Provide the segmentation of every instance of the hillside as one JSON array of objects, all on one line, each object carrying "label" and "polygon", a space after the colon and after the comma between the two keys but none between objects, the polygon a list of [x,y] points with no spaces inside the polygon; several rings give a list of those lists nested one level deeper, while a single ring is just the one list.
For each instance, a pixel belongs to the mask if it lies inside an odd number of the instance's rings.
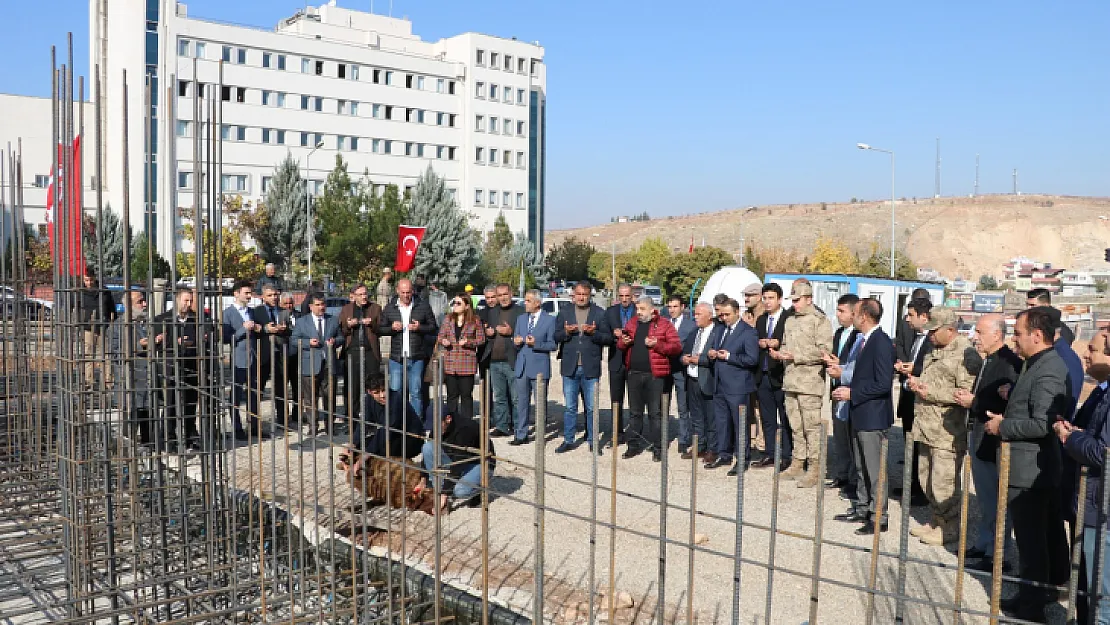
[{"label": "hillside", "polygon": [[[918,266],[938,270],[943,276],[974,279],[983,274],[1000,275],[1002,264],[1015,256],[1026,256],[1071,269],[1105,268],[1104,249],[1110,246],[1110,198],[1034,195],[987,195],[974,198],[950,197],[896,201],[898,242]],[[744,212],[743,233],[746,242],[760,248],[776,247],[807,252],[821,235],[847,243],[855,251],[866,256],[875,242],[889,250],[890,222],[890,202],[866,202],[761,206]],[[549,247],[571,236],[588,241],[601,250],[608,250],[614,242],[618,252],[634,248],[647,238],[660,237],[676,250],[686,250],[692,240],[736,252],[741,234],[740,209],[657,219],[645,222],[611,223],[574,229],[548,231],[545,238]]]}]

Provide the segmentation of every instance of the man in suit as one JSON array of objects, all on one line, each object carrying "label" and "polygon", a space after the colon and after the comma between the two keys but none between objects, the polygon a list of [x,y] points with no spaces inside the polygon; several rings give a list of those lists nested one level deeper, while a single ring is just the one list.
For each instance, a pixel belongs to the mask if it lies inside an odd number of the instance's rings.
[{"label": "man in suit", "polygon": [[[828,462],[828,476],[827,487],[840,489],[843,494],[849,496],[855,496],[857,470],[855,466],[850,421],[846,413],[841,415],[837,408],[841,402],[833,399],[832,438]],[[840,327],[834,332],[832,354],[834,362],[846,362],[859,333],[855,325],[857,317],[857,306],[860,300],[857,295],[849,293],[842,296],[838,299],[836,315]],[[830,375],[830,392],[834,391],[843,383],[836,377]]]},{"label": "man in suit", "polygon": [[[1041,288],[1030,289],[1026,294],[1026,303],[1028,308],[1043,306],[1051,308],[1051,294],[1047,289]],[[1062,339],[1069,347],[1075,340],[1074,334],[1070,328],[1059,320],[1059,311],[1055,308],[1056,312],[1058,332],[1058,339]]]},{"label": "man in suit", "polygon": [[733,461],[734,455],[743,454],[743,458],[738,458],[728,474],[736,475],[739,470],[746,470],[751,454],[750,439],[745,450],[737,449],[737,435],[741,428],[747,427],[747,419],[740,419],[739,407],[748,405],[749,395],[755,390],[754,375],[759,356],[758,338],[754,330],[740,320],[740,305],[736,300],[730,299],[720,307],[723,319],[723,326],[717,333],[717,343],[708,353],[708,357],[714,364],[714,377],[716,385],[713,394],[714,415],[717,438],[716,458],[704,466],[707,470],[727,465]]},{"label": "man in suit", "polygon": [[[901,318],[899,318],[894,340],[896,359],[906,362],[913,361],[910,355],[916,338],[916,332],[908,321],[908,301],[906,311]],[[909,301],[920,300],[924,300],[929,302],[930,306],[932,305],[931,296],[928,290],[923,288],[917,288],[912,291]]]},{"label": "man in suit", "polygon": [[264,326],[257,321],[255,315],[248,307],[253,295],[253,290],[250,282],[240,281],[233,286],[234,301],[223,312],[223,342],[232,346],[231,359],[233,378],[231,407],[235,439],[241,441],[248,441],[248,434],[240,418],[239,405],[245,402],[247,406],[251,434],[261,437],[261,426],[259,418],[259,401],[266,368],[263,364],[264,355],[259,353],[260,341]]},{"label": "man in suit", "polygon": [[279,295],[279,307],[277,312],[276,331],[271,334],[274,359],[274,370],[275,418],[284,424],[295,423],[299,420],[299,359],[296,348],[291,339],[294,326],[299,314],[295,307],[293,293],[284,292]]},{"label": "man in suit", "polygon": [[698,437],[698,449],[688,449],[681,458],[688,461],[695,454],[706,463],[716,462],[715,452],[718,444],[714,417],[713,396],[715,385],[713,363],[707,354],[719,343],[719,335],[722,331],[714,322],[714,313],[711,305],[701,302],[695,306],[694,313],[695,331],[689,334],[683,344],[682,362],[685,367],[687,402],[690,411],[692,431]]},{"label": "man in suit", "polygon": [[[1008,403],[1004,415],[989,411],[984,431],[1011,443],[1008,505],[1020,558],[1020,577],[1024,580],[1053,584],[1068,578],[1068,542],[1059,511],[1059,488],[1061,465],[1061,448],[1052,428],[1056,420],[1066,420],[1071,400],[1067,384],[1067,369],[1059,355],[1053,348],[1055,325],[1049,313],[1040,306],[1019,312],[1014,328],[1014,339],[1020,356],[1025,359],[1024,368],[1008,394]],[[1021,585],[1014,599],[1003,602],[1002,609],[1007,616],[1044,623],[1044,606],[1054,600],[1044,589]]]},{"label": "man in suit", "polygon": [[634,304],[631,285],[622,282],[617,289],[617,302],[607,309],[604,319],[603,331],[610,337],[610,345],[608,355],[609,381],[610,398],[613,406],[613,429],[610,440],[611,444],[623,444],[625,440],[624,428],[625,424],[623,415],[627,372],[623,352],[620,348],[621,336],[628,322],[635,317],[636,308]]},{"label": "man in suit", "polygon": [[[550,361],[551,352],[556,350],[554,318],[542,311],[542,296],[538,290],[534,289],[526,292],[524,309],[525,313],[517,318],[513,338],[517,351],[515,363],[515,378],[517,403],[517,420],[513,439],[509,445],[521,445],[528,441],[529,410],[533,389],[536,389],[535,406],[546,403],[546,391],[549,384],[544,384],[544,393],[541,397],[536,386],[536,377],[542,375],[549,383],[551,372]],[[535,429],[537,437],[543,438],[546,424],[536,422]]]},{"label": "man in suit", "polygon": [[661,410],[662,395],[670,385],[672,358],[682,350],[672,323],[660,316],[650,297],[644,296],[636,302],[636,315],[624,328],[621,334],[620,348],[624,351],[630,416],[627,433],[628,443],[622,458],[629,459],[646,450],[652,451],[654,461],[660,462],[667,442],[661,439],[661,420],[664,416]]},{"label": "man in suit", "polygon": [[[1004,414],[1007,404],[1006,393],[1016,380],[1023,364],[1021,360],[1006,344],[1006,321],[1002,314],[989,314],[981,317],[976,324],[975,337],[976,347],[983,361],[973,389],[969,391],[958,389],[954,398],[960,405],[968,409],[972,430],[970,434],[971,474],[980,513],[974,538],[965,554],[968,568],[988,572],[993,571],[993,551],[995,536],[998,493],[998,470],[997,463],[998,437],[984,433],[984,425],[988,419],[987,411]],[[1007,518],[1005,537],[1010,535],[1010,524]]]},{"label": "man in suit", "polygon": [[[677,404],[679,429],[678,438],[678,450],[681,455],[687,453],[692,439],[692,430],[690,413],[687,399],[685,369],[677,354],[672,363],[672,381]],[[677,333],[680,343],[685,343],[686,339],[694,333],[695,323],[686,309],[686,305],[682,298],[676,295],[672,295],[667,299],[668,316]]]},{"label": "man in suit", "polygon": [[392,337],[389,358],[390,392],[401,392],[403,379],[407,374],[407,386],[408,398],[417,414],[423,414],[423,377],[426,361],[431,355],[439,329],[430,306],[423,300],[415,296],[412,282],[407,279],[399,279],[396,287],[397,297],[386,306],[381,316],[379,335]]},{"label": "man in suit", "polygon": [[774,463],[774,443],[777,433],[781,427],[781,454],[783,465],[790,466],[793,450],[793,434],[786,412],[783,385],[784,363],[770,356],[770,350],[781,347],[787,318],[793,310],[782,308],[783,291],[775,282],[762,285],[761,294],[764,312],[757,318],[755,326],[760,350],[760,361],[755,372],[755,380],[766,449],[764,456],[755,462],[755,467],[771,467]]},{"label": "man in suit", "polygon": [[[194,308],[194,292],[186,288],[178,288],[175,294],[174,307],[154,317],[150,334],[154,338],[155,366],[158,394],[152,408],[160,403],[165,406],[164,418],[166,439],[172,447],[177,445],[177,423],[181,420],[186,445],[194,449],[200,449],[200,436],[197,420],[199,397],[199,377],[200,361],[198,357],[198,334],[203,337],[207,333],[199,332],[200,324]],[[214,373],[209,369],[206,376],[210,376]]]},{"label": "man in suit", "polygon": [[563,377],[564,404],[565,408],[563,424],[564,442],[556,449],[556,453],[565,453],[575,447],[578,399],[580,394],[584,404],[586,430],[585,439],[591,451],[602,451],[593,439],[594,399],[601,373],[602,346],[608,343],[609,337],[600,331],[604,310],[590,302],[591,287],[586,283],[578,282],[573,289],[574,307],[563,307],[555,322],[554,338],[561,348],[561,373]]},{"label": "man in suit", "polygon": [[260,361],[266,363],[264,377],[273,380],[274,412],[274,422],[284,425],[286,413],[286,400],[288,384],[286,357],[288,339],[292,331],[292,326],[284,326],[280,319],[282,311],[279,307],[279,291],[271,283],[262,287],[262,303],[252,310],[256,321],[263,327],[259,343]]},{"label": "man in suit", "polygon": [[[921,376],[924,360],[932,351],[934,347],[925,330],[933,306],[930,300],[925,298],[915,298],[909,302],[905,319],[908,329],[902,336],[903,344],[896,348],[896,356],[895,371],[899,374],[900,390],[897,406],[897,416],[902,422],[903,432],[908,433],[913,431],[916,395],[908,386],[910,379]],[[911,505],[916,506],[926,505],[928,501],[922,488],[918,474],[919,463],[917,453],[918,443],[915,439],[911,483]],[[892,496],[901,496],[901,487],[892,488]]]},{"label": "man in suit", "polygon": [[[310,314],[302,317],[293,328],[292,341],[300,353],[301,397],[305,407],[302,414],[307,419],[311,413],[313,423],[322,424],[330,433],[333,420],[328,411],[334,406],[334,379],[338,368],[337,349],[345,343],[337,318],[326,313],[326,300],[322,294],[314,294],[309,297]],[[323,410],[318,409],[322,402]]]},{"label": "man in suit", "polygon": [[843,383],[831,393],[834,400],[846,402],[851,426],[852,442],[858,474],[857,483],[857,496],[852,509],[848,513],[834,517],[838,520],[864,523],[855,533],[859,535],[869,535],[887,530],[888,518],[885,509],[882,518],[876,518],[878,499],[884,495],[878,488],[881,471],[881,447],[894,420],[891,384],[891,373],[895,357],[893,343],[879,326],[882,316],[882,304],[873,298],[859,301],[854,324],[858,334],[853,347],[853,353],[848,356],[850,375],[842,375],[837,365],[830,367],[833,377],[840,377]]},{"label": "man in suit", "polygon": [[[140,291],[134,290],[124,294],[125,313],[117,316],[109,327],[107,349],[113,370],[112,380],[116,381],[116,388],[121,399],[125,389],[129,391],[130,422],[140,445],[148,445],[154,442],[151,429],[152,400],[149,355],[154,346],[149,334],[146,296]],[[129,380],[131,387],[124,386]],[[131,378],[127,377],[130,368]]]},{"label": "man in suit", "polygon": [[353,420],[361,413],[360,402],[364,392],[361,383],[373,372],[381,372],[381,350],[378,332],[382,310],[375,301],[371,301],[369,287],[359,282],[351,289],[351,301],[342,308],[339,314],[339,325],[345,339],[343,352],[347,416]]}]

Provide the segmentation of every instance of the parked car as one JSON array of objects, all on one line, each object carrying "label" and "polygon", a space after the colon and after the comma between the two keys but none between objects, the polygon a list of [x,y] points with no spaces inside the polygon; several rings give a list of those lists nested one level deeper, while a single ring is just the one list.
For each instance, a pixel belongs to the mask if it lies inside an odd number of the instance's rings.
[{"label": "parked car", "polygon": [[325,297],[326,309],[326,313],[337,317],[342,307],[349,303],[350,299],[343,297]]},{"label": "parked car", "polygon": [[568,298],[558,297],[556,298],[544,298],[542,302],[542,307],[543,311],[553,316],[557,316],[560,311],[565,308],[573,305],[573,300]]}]

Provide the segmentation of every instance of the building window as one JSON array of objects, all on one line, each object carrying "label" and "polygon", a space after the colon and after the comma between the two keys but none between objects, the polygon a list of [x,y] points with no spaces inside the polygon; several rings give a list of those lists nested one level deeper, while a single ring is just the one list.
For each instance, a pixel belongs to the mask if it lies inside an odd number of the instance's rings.
[{"label": "building window", "polygon": [[448,150],[448,160],[455,160],[456,158],[456,147],[449,147]]},{"label": "building window", "polygon": [[178,83],[178,97],[187,97],[189,93],[189,81],[179,80]]},{"label": "building window", "polygon": [[347,101],[343,100],[337,100],[337,110],[339,114],[347,114],[348,110]]},{"label": "building window", "polygon": [[261,101],[263,106],[270,106],[273,100],[272,95],[273,95],[271,91],[263,90],[261,97]]},{"label": "building window", "polygon": [[267,128],[262,128],[262,143],[266,144],[270,144],[271,134],[271,129]]},{"label": "building window", "polygon": [[409,89],[413,88],[413,75],[409,74],[406,74],[405,83],[406,88],[410,88]]},{"label": "building window", "polygon": [[489,201],[488,203],[490,207],[497,207],[497,202],[498,192],[495,190],[489,190]]},{"label": "building window", "polygon": [[393,107],[389,105],[388,105],[386,106],[385,107],[385,119],[390,120],[394,119],[393,118]]},{"label": "building window", "polygon": [[342,79],[346,77],[346,71],[347,67],[346,64],[340,63],[337,66],[337,77]]},{"label": "building window", "polygon": [[200,59],[206,58],[206,44],[202,42],[196,42],[194,48],[195,58]]},{"label": "building window", "polygon": [[223,46],[222,49],[222,57],[221,57],[224,62],[231,62],[232,58],[232,46]]},{"label": "building window", "polygon": [[312,60],[305,58],[302,61],[302,67],[301,72],[307,74],[311,73],[312,69]]},{"label": "building window", "polygon": [[511,192],[505,191],[502,195],[502,206],[507,207],[511,207]]},{"label": "building window", "polygon": [[489,91],[489,98],[492,100],[496,100],[498,95],[498,85],[491,83]]},{"label": "building window", "polygon": [[518,120],[516,128],[516,134],[519,136],[525,136],[525,122],[522,120]]},{"label": "building window", "polygon": [[417,87],[415,87],[419,90],[424,90],[425,86],[425,79],[423,76],[419,76],[418,78],[417,76]]},{"label": "building window", "polygon": [[358,116],[359,102],[350,102],[350,115],[354,116]]},{"label": "building window", "polygon": [[301,107],[300,105],[301,110],[309,110],[309,106],[310,100],[309,96],[303,94],[301,97]]},{"label": "building window", "polygon": [[489,132],[494,134],[498,134],[499,128],[499,122],[498,117],[492,116],[490,118],[490,125]]},{"label": "building window", "polygon": [[286,69],[286,55],[277,55],[277,69],[282,70]]},{"label": "building window", "polygon": [[425,123],[425,111],[421,109],[416,111],[416,121],[421,124]]},{"label": "building window", "polygon": [[33,186],[39,188],[46,188],[49,184],[50,175],[34,175],[34,181]]},{"label": "building window", "polygon": [[537,67],[539,62],[535,59],[531,59],[530,66],[530,74],[534,77],[537,73]]},{"label": "building window", "polygon": [[270,185],[272,181],[272,176],[263,176],[261,180],[261,190],[262,194],[266,194],[268,192]]},{"label": "building window", "polygon": [[372,117],[376,119],[382,119],[382,105],[378,104],[372,104]]},{"label": "building window", "polygon": [[392,140],[385,140],[384,143],[384,153],[387,154],[392,154]]},{"label": "building window", "polygon": [[405,152],[404,152],[406,156],[413,156],[414,152],[414,144],[411,142],[406,142],[405,145]]},{"label": "building window", "polygon": [[221,86],[221,101],[227,102],[231,100],[231,93],[232,87],[228,86]]},{"label": "building window", "polygon": [[517,72],[521,74],[525,74],[525,68],[526,60],[523,58],[517,58]]},{"label": "building window", "polygon": [[246,64],[246,49],[240,48],[237,51],[236,59],[238,64],[242,65]]},{"label": "building window", "polygon": [[385,71],[385,84],[389,86],[394,86],[394,72],[390,71]]},{"label": "building window", "polygon": [[187,137],[191,136],[190,127],[190,122],[185,120],[178,120],[176,127],[176,135],[179,137]]},{"label": "building window", "polygon": [[437,79],[436,90],[437,93],[444,93],[445,87],[445,79]]},{"label": "building window", "polygon": [[381,70],[375,68],[372,72],[372,82],[375,84],[380,84]]},{"label": "building window", "polygon": [[405,115],[405,121],[407,122],[411,122],[413,121],[413,117],[414,109],[410,108],[406,108]]},{"label": "building window", "polygon": [[504,60],[504,70],[512,72],[512,57],[509,55],[505,55]]},{"label": "building window", "polygon": [[246,97],[246,88],[238,87],[236,90],[236,103],[245,103]]},{"label": "building window", "polygon": [[448,126],[451,127],[455,127],[456,125],[456,114],[450,114],[449,117],[449,121]]},{"label": "building window", "polygon": [[524,209],[524,193],[516,193],[516,209]]},{"label": "building window", "polygon": [[478,98],[485,98],[485,83],[480,81],[475,83],[476,90],[475,88],[475,96]]},{"label": "building window", "polygon": [[276,106],[280,108],[285,108],[286,95],[285,93],[279,92],[276,99]]},{"label": "building window", "polygon": [[503,124],[503,134],[508,135],[512,135],[512,120],[505,118]]},{"label": "building window", "polygon": [[485,51],[481,49],[476,49],[476,65],[481,66],[485,66]]},{"label": "building window", "polygon": [[359,65],[350,65],[350,78],[353,80],[359,80]]},{"label": "building window", "polygon": [[416,145],[416,155],[419,157],[424,157],[424,150],[425,144],[421,143],[420,143]]},{"label": "building window", "polygon": [[475,131],[485,131],[485,119],[483,115],[476,115],[475,122]]},{"label": "building window", "polygon": [[448,84],[448,94],[453,95],[456,93],[455,89],[455,85],[456,85],[455,81],[449,81]]},{"label": "building window", "polygon": [[502,165],[506,167],[510,167],[512,165],[511,160],[512,155],[511,151],[507,150],[503,150],[502,157]]},{"label": "building window", "polygon": [[520,151],[516,153],[516,166],[519,168],[523,168],[525,165],[525,156],[524,152]]},{"label": "building window", "polygon": [[358,149],[358,137],[351,137],[349,143],[351,152],[352,151],[357,151]]},{"label": "building window", "polygon": [[381,152],[381,144],[383,142],[379,139],[372,139],[371,148],[371,152],[376,154]]},{"label": "building window", "polygon": [[276,130],[276,143],[279,145],[285,145],[285,130]]},{"label": "building window", "polygon": [[186,39],[180,39],[178,42],[178,56],[183,57],[190,57],[190,41]]},{"label": "building window", "polygon": [[484,163],[484,148],[480,147],[476,147],[475,152],[475,162],[479,164]]},{"label": "building window", "polygon": [[441,112],[436,112],[436,126],[443,126],[445,119],[445,114]]},{"label": "building window", "polygon": [[517,89],[517,104],[521,105],[525,105],[525,89]]},{"label": "building window", "polygon": [[443,159],[446,153],[446,150],[444,146],[436,146],[436,159],[441,160]]},{"label": "building window", "polygon": [[500,57],[497,52],[490,52],[490,68],[497,69],[499,63]]},{"label": "building window", "polygon": [[324,73],[324,61],[315,61],[315,74],[321,77]]},{"label": "building window", "polygon": [[506,86],[503,90],[503,103],[512,103],[512,91],[511,87]]},{"label": "building window", "polygon": [[222,175],[221,190],[225,192],[247,192],[247,175]]},{"label": "building window", "polygon": [[322,112],[323,106],[323,97],[316,97],[314,104],[314,110],[317,112]]},{"label": "building window", "polygon": [[268,52],[264,52],[262,56],[262,68],[270,68],[272,61],[272,54]]},{"label": "building window", "polygon": [[474,204],[476,206],[481,206],[484,198],[484,194],[482,189],[475,189],[475,193]]},{"label": "building window", "polygon": [[178,171],[178,188],[185,189],[191,188],[193,183],[193,176],[192,172]]},{"label": "building window", "polygon": [[498,150],[495,148],[490,148],[489,153],[489,163],[492,165],[498,165]]}]

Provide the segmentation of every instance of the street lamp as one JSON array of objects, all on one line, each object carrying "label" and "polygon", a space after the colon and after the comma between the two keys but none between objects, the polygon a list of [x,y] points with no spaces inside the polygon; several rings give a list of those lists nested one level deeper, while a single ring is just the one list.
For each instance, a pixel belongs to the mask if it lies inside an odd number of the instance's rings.
[{"label": "street lamp", "polygon": [[310,190],[310,169],[309,160],[316,151],[323,147],[324,142],[320,140],[306,156],[306,214],[307,218],[306,227],[307,251],[308,255],[308,282],[311,287],[312,281],[312,250],[314,235],[314,229],[312,225],[311,199]]},{"label": "street lamp", "polygon": [[895,154],[893,151],[875,147],[865,143],[857,143],[857,148],[863,150],[867,150],[885,153],[890,155],[891,163],[891,236],[890,259],[890,277],[895,279]]}]

